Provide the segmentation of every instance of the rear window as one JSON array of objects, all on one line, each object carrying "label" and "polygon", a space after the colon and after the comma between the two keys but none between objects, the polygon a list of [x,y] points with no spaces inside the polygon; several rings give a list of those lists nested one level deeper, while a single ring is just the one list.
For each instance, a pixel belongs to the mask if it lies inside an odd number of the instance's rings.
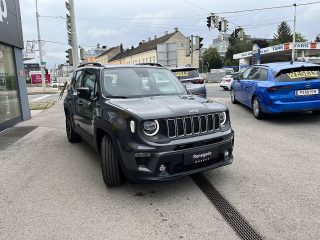
[{"label": "rear window", "polygon": [[281,70],[280,72],[276,74],[275,79],[279,82],[292,82],[309,80],[320,79],[320,67],[315,67],[317,66],[313,67],[304,67],[288,69]]},{"label": "rear window", "polygon": [[175,74],[177,78],[181,80],[193,78],[198,78],[199,76],[198,71],[196,70],[180,70],[178,71],[173,71],[174,75]]}]

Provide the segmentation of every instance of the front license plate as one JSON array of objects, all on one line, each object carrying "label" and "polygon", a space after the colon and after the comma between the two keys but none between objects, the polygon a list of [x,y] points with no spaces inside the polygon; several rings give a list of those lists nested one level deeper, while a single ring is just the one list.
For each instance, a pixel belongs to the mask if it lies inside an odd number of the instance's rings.
[{"label": "front license plate", "polygon": [[305,90],[297,90],[296,92],[296,96],[307,96],[318,95],[319,93],[319,89],[309,89]]},{"label": "front license plate", "polygon": [[201,150],[203,151],[199,151],[192,153],[185,153],[184,156],[184,165],[194,164],[206,162],[211,160],[214,159],[215,155],[215,152],[212,150]]}]

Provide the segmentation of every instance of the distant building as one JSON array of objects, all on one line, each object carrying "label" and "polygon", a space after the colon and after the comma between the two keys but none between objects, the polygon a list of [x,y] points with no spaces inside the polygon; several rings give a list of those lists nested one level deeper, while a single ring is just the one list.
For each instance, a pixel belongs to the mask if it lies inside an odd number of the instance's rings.
[{"label": "distant building", "polygon": [[98,56],[107,50],[107,46],[102,46],[102,48],[100,44],[98,44],[97,47],[90,50],[86,51],[86,56],[84,61],[82,62],[96,62],[96,57]]},{"label": "distant building", "polygon": [[117,55],[121,52],[122,46],[116,46],[118,47],[113,47],[105,51],[96,57],[96,62],[98,62],[102,64],[107,64],[109,61],[111,59]]},{"label": "distant building", "polygon": [[[229,39],[231,36],[231,34],[221,34],[215,39],[213,39],[213,43],[211,46],[211,47],[216,48],[219,53],[221,57],[225,57],[225,55],[229,46]],[[250,41],[259,40],[264,40],[270,43],[273,40],[271,39],[259,38],[251,37],[251,35],[245,35],[245,38]]]},{"label": "distant building", "polygon": [[[172,33],[165,32],[164,35],[160,37],[154,36],[154,38],[148,38],[148,40],[142,40],[137,47],[132,47],[129,49],[125,50],[112,58],[108,63],[111,64],[131,64],[154,63],[159,63],[165,66],[183,66],[191,63],[191,57],[186,55],[187,49],[190,47],[186,45],[187,39],[176,27]],[[192,65],[198,68],[199,66],[199,50],[194,50],[193,55],[194,60]]]}]

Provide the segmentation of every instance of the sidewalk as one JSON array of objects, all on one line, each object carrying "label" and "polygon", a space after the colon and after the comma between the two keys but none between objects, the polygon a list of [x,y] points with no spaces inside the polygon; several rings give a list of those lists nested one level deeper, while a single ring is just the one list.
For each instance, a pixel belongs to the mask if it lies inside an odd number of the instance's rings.
[{"label": "sidewalk", "polygon": [[59,93],[62,91],[57,88],[50,88],[52,87],[46,88],[46,90],[44,93],[42,87],[28,87],[27,89],[28,95],[32,95],[45,94],[54,94]]}]

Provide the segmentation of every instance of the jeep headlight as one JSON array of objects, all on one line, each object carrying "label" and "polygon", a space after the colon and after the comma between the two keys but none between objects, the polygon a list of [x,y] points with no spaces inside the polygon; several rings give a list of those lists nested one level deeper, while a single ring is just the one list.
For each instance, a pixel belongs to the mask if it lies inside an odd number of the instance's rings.
[{"label": "jeep headlight", "polygon": [[223,126],[225,125],[227,120],[227,116],[226,112],[223,112],[219,113],[219,115],[220,125]]},{"label": "jeep headlight", "polygon": [[156,120],[152,120],[154,121],[145,121],[143,125],[143,129],[145,134],[148,136],[155,136],[159,131],[159,122]]}]

